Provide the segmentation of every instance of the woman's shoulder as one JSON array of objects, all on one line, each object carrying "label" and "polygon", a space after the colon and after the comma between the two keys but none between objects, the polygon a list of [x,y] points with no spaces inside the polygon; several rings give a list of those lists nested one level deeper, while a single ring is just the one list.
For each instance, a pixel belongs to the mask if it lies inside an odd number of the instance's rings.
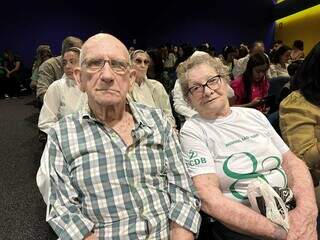
[{"label": "woman's shoulder", "polygon": [[298,91],[294,91],[291,93],[284,99],[282,101],[280,104],[280,111],[284,111],[286,109],[290,109],[291,112],[294,109],[300,109],[305,112],[314,109],[319,112],[319,108],[308,101],[305,98],[301,93],[301,92],[297,90]]}]

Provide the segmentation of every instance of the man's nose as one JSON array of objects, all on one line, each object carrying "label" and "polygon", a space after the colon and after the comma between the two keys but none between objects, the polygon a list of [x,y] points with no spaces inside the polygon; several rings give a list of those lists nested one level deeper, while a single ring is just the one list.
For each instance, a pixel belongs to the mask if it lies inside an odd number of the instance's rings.
[{"label": "man's nose", "polygon": [[106,62],[104,66],[101,70],[101,79],[105,81],[113,81],[115,76],[115,74],[111,68],[108,62]]}]

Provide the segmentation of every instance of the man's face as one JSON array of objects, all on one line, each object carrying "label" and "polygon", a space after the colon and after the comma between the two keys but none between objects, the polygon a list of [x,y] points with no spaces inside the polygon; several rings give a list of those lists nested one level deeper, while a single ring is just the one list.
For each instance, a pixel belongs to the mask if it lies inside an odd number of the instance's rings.
[{"label": "man's face", "polygon": [[[105,107],[118,105],[126,103],[126,96],[135,79],[135,72],[128,66],[129,60],[128,52],[122,43],[116,39],[108,37],[100,37],[97,38],[89,39],[83,47],[83,57],[81,67],[75,71],[75,77],[79,84],[81,89],[87,93],[90,106],[97,105]],[[98,66],[99,61],[105,64],[100,64],[101,68],[92,68],[89,66]],[[120,68],[125,65],[127,67]]]}]

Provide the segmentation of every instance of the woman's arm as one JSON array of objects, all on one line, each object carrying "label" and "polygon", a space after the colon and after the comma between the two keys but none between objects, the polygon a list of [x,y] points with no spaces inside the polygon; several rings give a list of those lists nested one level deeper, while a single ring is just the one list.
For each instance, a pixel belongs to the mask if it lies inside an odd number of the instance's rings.
[{"label": "woman's arm", "polygon": [[20,69],[21,63],[20,61],[16,61],[15,64],[15,68],[8,72],[8,74],[12,74],[14,72],[18,71]]},{"label": "woman's arm", "polygon": [[283,154],[283,159],[282,166],[286,173],[288,179],[288,183],[294,194],[296,201],[296,208],[289,212],[289,221],[290,227],[288,235],[288,239],[301,239],[316,240],[317,238],[316,226],[318,211],[315,198],[313,183],[308,169],[305,163],[297,157],[290,151]]},{"label": "woman's arm", "polygon": [[218,220],[229,228],[235,231],[264,239],[286,239],[286,233],[284,229],[274,224],[264,216],[243,205],[224,196],[219,188],[219,181],[217,175],[212,173],[210,174],[204,174],[193,177],[193,181],[202,202],[202,210],[211,216]]}]

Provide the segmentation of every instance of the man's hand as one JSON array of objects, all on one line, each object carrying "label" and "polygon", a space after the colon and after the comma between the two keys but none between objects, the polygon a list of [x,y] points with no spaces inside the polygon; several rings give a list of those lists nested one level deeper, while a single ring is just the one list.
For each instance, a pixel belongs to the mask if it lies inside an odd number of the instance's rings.
[{"label": "man's hand", "polygon": [[87,234],[83,240],[97,240],[97,237],[93,234],[95,233],[89,233],[88,236]]},{"label": "man's hand", "polygon": [[317,213],[312,214],[308,214],[308,212],[303,210],[303,209],[297,207],[289,212],[289,220],[290,228],[288,233],[287,240],[297,240],[304,239],[313,240],[317,240],[316,221],[317,217]]}]

